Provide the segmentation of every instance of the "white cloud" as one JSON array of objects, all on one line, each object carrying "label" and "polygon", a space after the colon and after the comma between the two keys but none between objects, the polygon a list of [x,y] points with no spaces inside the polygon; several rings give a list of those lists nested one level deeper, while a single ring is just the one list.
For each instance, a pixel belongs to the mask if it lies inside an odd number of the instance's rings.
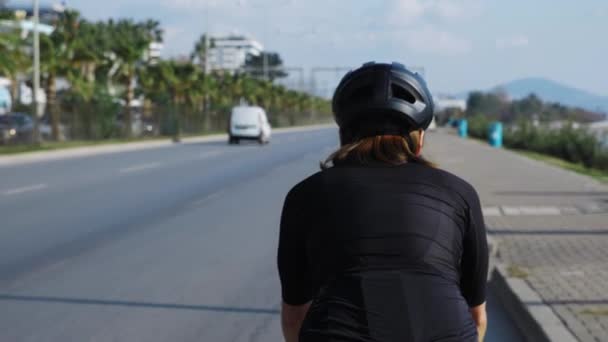
[{"label": "white cloud", "polygon": [[297,4],[297,0],[160,0],[162,5],[168,8],[180,10],[190,10],[213,9],[229,9],[232,11],[250,11],[253,9],[259,9],[271,10],[278,7],[293,6]]},{"label": "white cloud", "polygon": [[530,43],[528,37],[523,35],[514,36],[505,38],[498,38],[495,43],[496,43],[496,48],[500,50],[506,49],[527,47]]},{"label": "white cloud", "polygon": [[411,22],[422,18],[426,16],[433,16],[442,19],[459,19],[475,17],[481,13],[482,4],[480,0],[391,0],[392,4],[389,8],[389,18],[394,23]]},{"label": "white cloud", "polygon": [[441,0],[437,0],[439,1],[430,2],[428,6],[430,12],[444,18],[462,18],[467,16],[472,13],[472,4],[465,1]]},{"label": "white cloud", "polygon": [[426,26],[420,29],[414,29],[405,31],[404,36],[405,42],[408,48],[419,52],[446,55],[459,55],[469,53],[472,49],[472,43],[466,39],[455,35],[447,31],[442,31],[430,26]]},{"label": "white cloud", "polygon": [[163,6],[174,9],[185,9],[196,10],[205,9],[209,7],[217,7],[225,3],[225,1],[219,0],[162,0],[161,2]]},{"label": "white cloud", "polygon": [[389,15],[393,21],[398,22],[420,19],[419,18],[425,14],[425,8],[423,4],[420,0],[395,0],[393,6],[393,7],[390,11]]}]

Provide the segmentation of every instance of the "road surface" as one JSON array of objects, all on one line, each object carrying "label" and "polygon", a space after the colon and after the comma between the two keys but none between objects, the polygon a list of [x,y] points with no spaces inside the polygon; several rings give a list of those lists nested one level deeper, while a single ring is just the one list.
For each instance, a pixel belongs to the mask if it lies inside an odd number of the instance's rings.
[{"label": "road surface", "polygon": [[[0,341],[280,341],[279,306],[279,287],[275,265],[276,245],[280,211],[285,194],[294,183],[317,170],[319,162],[335,148],[338,142],[335,129],[319,129],[315,131],[277,134],[270,145],[262,147],[252,144],[229,146],[225,142],[186,144],[147,150],[37,163],[0,168]],[[490,299],[491,341],[514,341],[513,328],[502,312]]]}]

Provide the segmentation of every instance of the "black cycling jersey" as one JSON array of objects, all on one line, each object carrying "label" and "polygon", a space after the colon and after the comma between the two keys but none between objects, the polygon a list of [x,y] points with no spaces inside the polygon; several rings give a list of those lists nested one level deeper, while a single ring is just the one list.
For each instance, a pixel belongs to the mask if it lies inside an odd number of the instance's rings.
[{"label": "black cycling jersey", "polygon": [[477,193],[468,183],[448,172],[414,163],[398,166],[382,164],[364,165],[341,165],[319,172],[295,186],[286,197],[281,220],[278,262],[284,302],[295,306],[313,301],[300,332],[300,341],[374,341],[383,342],[424,341],[477,341],[477,331],[468,308],[485,303],[488,256],[484,222]]}]

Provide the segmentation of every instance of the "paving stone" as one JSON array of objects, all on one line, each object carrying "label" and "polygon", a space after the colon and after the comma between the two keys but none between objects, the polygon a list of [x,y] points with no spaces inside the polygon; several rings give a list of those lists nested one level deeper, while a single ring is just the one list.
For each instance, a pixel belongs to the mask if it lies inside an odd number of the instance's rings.
[{"label": "paving stone", "polygon": [[[467,180],[476,188],[483,204],[487,203],[484,209],[486,224],[499,246],[497,258],[506,265],[514,265],[526,271],[527,275],[524,280],[553,311],[560,320],[552,325],[565,327],[581,341],[597,341],[608,342],[608,201],[600,195],[608,193],[608,187],[584,176],[523,157],[508,151],[493,149],[483,144],[440,133],[431,133],[428,138],[428,151],[432,159],[444,168]],[[458,156],[458,162],[449,162],[454,156]]]},{"label": "paving stone", "polygon": [[581,212],[578,208],[574,207],[562,207],[560,210],[562,215],[576,215],[581,214]]}]

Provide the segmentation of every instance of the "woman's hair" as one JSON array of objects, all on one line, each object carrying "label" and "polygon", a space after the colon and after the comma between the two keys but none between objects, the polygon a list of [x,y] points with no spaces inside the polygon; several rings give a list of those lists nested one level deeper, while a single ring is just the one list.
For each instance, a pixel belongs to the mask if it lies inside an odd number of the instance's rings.
[{"label": "woman's hair", "polygon": [[420,131],[415,130],[406,135],[378,135],[362,138],[350,143],[345,144],[327,158],[321,165],[322,170],[345,163],[358,163],[364,165],[373,162],[380,162],[392,165],[401,165],[409,162],[421,164],[432,167],[436,165],[421,156],[415,155],[421,140]]}]

